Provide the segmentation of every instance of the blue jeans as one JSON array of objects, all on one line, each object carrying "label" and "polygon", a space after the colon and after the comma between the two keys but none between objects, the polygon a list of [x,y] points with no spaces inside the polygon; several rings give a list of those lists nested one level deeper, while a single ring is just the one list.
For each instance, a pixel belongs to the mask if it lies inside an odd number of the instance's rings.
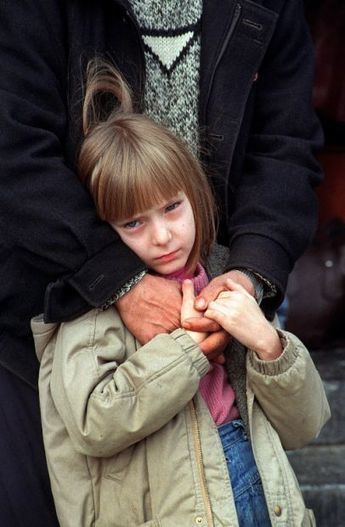
[{"label": "blue jeans", "polygon": [[227,464],[233,492],[238,519],[240,527],[271,527],[271,523],[269,517],[262,485],[250,444],[245,432],[242,420],[238,419],[220,426],[218,430],[222,444]]}]

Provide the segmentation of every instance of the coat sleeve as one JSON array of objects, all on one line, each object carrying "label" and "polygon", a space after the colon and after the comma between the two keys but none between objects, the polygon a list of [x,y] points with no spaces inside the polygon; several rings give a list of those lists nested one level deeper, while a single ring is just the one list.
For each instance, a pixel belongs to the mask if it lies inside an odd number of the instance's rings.
[{"label": "coat sleeve", "polygon": [[37,277],[36,288],[29,293],[33,298],[43,294],[42,288],[50,282],[56,282],[56,286],[49,289],[47,309],[51,319],[58,318],[64,319],[84,311],[90,306],[99,306],[130,278],[145,267],[136,256],[120,241],[111,228],[97,218],[92,200],[73,171],[74,159],[67,162],[67,138],[69,134],[68,109],[68,62],[65,2],[54,0],[39,0],[29,3],[23,0],[12,2],[2,2],[0,24],[0,60],[1,64],[0,87],[0,134],[1,182],[0,203],[1,247],[8,247],[20,262],[24,270],[31,270],[23,279],[17,281],[15,295],[22,298],[27,298],[33,274]]},{"label": "coat sleeve", "polygon": [[171,334],[161,334],[129,356],[126,347],[135,350],[133,337],[125,330],[115,310],[110,308],[107,312],[94,310],[79,319],[61,325],[57,336],[51,380],[51,391],[54,402],[76,450],[86,455],[101,457],[112,456],[156,431],[170,420],[192,399],[198,388],[201,377],[208,371],[209,363],[193,340],[181,329],[176,330]]},{"label": "coat sleeve", "polygon": [[272,361],[261,361],[254,352],[249,351],[247,358],[247,383],[268,419],[277,432],[284,448],[288,450],[301,448],[317,437],[323,426],[330,417],[330,410],[322,382],[308,351],[299,339],[290,333],[279,330],[282,339],[285,343],[283,354],[277,359]]},{"label": "coat sleeve", "polygon": [[312,43],[303,12],[303,2],[299,0],[287,0],[281,12],[270,43],[253,84],[248,104],[251,110],[248,138],[240,177],[234,182],[235,208],[229,227],[231,241],[230,266],[253,269],[276,285],[279,293],[273,307],[281,300],[286,286],[288,274],[297,258],[301,255],[314,234],[317,220],[317,202],[314,188],[321,180],[321,171],[315,156],[322,144],[322,131],[311,104],[314,58]]}]

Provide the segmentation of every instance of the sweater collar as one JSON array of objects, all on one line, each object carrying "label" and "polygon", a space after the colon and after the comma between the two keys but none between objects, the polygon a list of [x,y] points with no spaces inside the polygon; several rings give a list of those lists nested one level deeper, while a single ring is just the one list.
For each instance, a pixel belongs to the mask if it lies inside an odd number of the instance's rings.
[{"label": "sweater collar", "polygon": [[186,268],[182,268],[182,269],[168,275],[163,276],[169,280],[173,280],[182,283],[186,279],[192,280],[194,287],[195,293],[199,294],[200,292],[209,282],[207,274],[203,266],[198,262],[194,273],[187,272]]}]

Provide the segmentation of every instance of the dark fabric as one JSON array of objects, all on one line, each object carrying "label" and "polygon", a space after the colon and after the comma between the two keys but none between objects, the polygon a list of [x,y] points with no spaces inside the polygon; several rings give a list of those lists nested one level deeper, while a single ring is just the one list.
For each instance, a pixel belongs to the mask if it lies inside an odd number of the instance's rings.
[{"label": "dark fabric", "polygon": [[[0,30],[0,182],[0,363],[36,388],[37,365],[28,320],[45,308],[46,318],[52,320],[69,319],[106,300],[129,278],[145,267],[119,240],[111,229],[97,219],[91,199],[74,174],[75,157],[80,140],[81,78],[87,62],[96,52],[114,60],[133,87],[140,109],[145,79],[144,56],[136,22],[126,1],[108,0],[5,0],[1,5]],[[320,179],[319,169],[311,153],[320,143],[320,128],[308,106],[312,76],[312,61],[309,36],[304,23],[301,0],[278,1],[268,0],[205,0],[202,24],[200,119],[203,136],[204,157],[221,211],[219,241],[232,249],[229,267],[248,267],[275,283],[282,297],[289,271],[314,231],[316,215],[312,188]],[[0,380],[2,421],[0,445],[1,480],[0,523],[7,526],[54,526],[40,436],[37,394],[29,386],[2,369]]]},{"label": "dark fabric", "polygon": [[38,408],[38,395],[35,390],[0,366],[0,517],[0,525],[6,527],[58,527],[49,484],[42,443],[40,419]]},{"label": "dark fabric", "polygon": [[[29,318],[45,309],[46,319],[61,320],[73,317],[111,297],[117,288],[145,266],[119,241],[111,229],[97,219],[91,200],[73,173],[76,152],[80,139],[81,77],[88,59],[98,53],[111,58],[125,74],[134,90],[139,108],[145,79],[143,50],[135,20],[126,1],[38,0],[29,5],[25,0],[2,3],[0,27],[0,59],[2,67],[0,82],[1,159],[0,228],[0,311],[1,315],[0,362],[23,375],[15,356],[25,352],[24,342],[29,342]],[[206,0],[202,20],[200,117],[204,157],[221,211],[219,242],[232,248],[228,268],[246,267],[254,270],[277,286],[279,294],[267,307],[275,308],[282,297],[290,267],[305,247],[315,228],[315,199],[312,188],[320,180],[320,172],[311,152],[320,144],[320,128],[308,106],[312,79],[312,61],[310,39],[304,21],[301,1],[212,1]],[[37,365],[32,349],[27,355],[31,372]],[[44,306],[44,296],[48,283],[49,287]]]}]

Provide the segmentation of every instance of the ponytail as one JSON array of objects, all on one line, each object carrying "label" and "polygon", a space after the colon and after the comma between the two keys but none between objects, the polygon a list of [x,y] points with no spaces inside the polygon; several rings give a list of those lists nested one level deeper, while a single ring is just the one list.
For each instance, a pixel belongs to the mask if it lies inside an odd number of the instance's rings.
[{"label": "ponytail", "polygon": [[101,59],[96,58],[88,63],[86,74],[86,86],[82,112],[82,123],[84,136],[87,136],[92,129],[99,124],[105,121],[111,120],[119,113],[132,113],[133,109],[132,92],[124,78],[113,65]]}]

